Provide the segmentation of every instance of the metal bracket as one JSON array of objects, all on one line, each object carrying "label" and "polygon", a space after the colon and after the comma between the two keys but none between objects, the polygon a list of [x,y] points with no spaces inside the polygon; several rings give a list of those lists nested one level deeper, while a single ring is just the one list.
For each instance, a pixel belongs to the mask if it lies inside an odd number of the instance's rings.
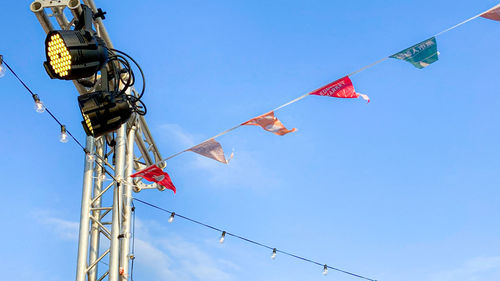
[{"label": "metal bracket", "polygon": [[[43,8],[62,7],[67,7],[70,0],[37,0],[33,2],[32,5],[37,5],[38,9]],[[38,5],[39,3],[39,7]]]},{"label": "metal bracket", "polygon": [[166,188],[158,184],[154,183],[150,184],[146,184],[141,181],[141,179],[135,179],[133,180],[134,184],[134,187],[133,185],[134,192],[138,193],[142,190],[147,189],[157,189],[160,191],[164,191]]}]

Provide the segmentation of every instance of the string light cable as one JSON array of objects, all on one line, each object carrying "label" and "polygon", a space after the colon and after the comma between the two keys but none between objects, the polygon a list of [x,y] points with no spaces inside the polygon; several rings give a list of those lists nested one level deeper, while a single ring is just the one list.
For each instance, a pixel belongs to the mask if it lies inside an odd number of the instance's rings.
[{"label": "string light cable", "polygon": [[31,95],[35,103],[35,107],[37,111],[37,112],[41,113],[45,111],[49,114],[52,119],[58,123],[61,128],[61,134],[65,133],[71,137],[81,148],[85,150],[83,146],[73,135],[67,128],[66,126],[62,124],[60,120],[45,106],[40,100],[39,96],[32,91],[27,85],[17,74],[3,58],[2,62],[7,68],[17,79],[23,86]]},{"label": "string light cable", "polygon": [[[129,55],[122,51],[114,49],[109,49],[112,51],[124,55],[124,56],[113,54],[111,61],[117,60],[124,68],[117,67],[115,62],[110,64],[113,68],[115,74],[114,79],[115,88],[114,93],[117,95],[123,95],[127,89],[133,85],[135,81],[135,77],[127,57],[136,65],[140,72],[143,82],[143,86],[141,91],[138,95],[134,92],[137,96],[130,95],[126,95],[133,109],[133,111],[140,115],[145,115],[147,111],[146,107],[141,100],[144,94],[146,85],[144,72],[138,63]],[[109,164],[105,159],[98,155],[88,151],[82,144],[59,119],[52,112],[40,99],[38,94],[35,94],[6,61],[4,57],[0,55],[0,68],[4,71],[3,64],[8,69],[31,95],[35,103],[35,110],[39,113],[47,112],[54,121],[59,125],[61,130],[60,141],[64,143],[68,141],[68,135],[72,138],[75,143],[84,151],[87,156],[88,160],[93,161],[97,157],[104,163]],[[118,181],[101,163],[96,162],[103,170],[107,174],[119,184],[123,181]],[[121,76],[122,72],[127,73],[128,78],[126,82],[124,82]],[[119,87],[120,85],[119,81],[126,85],[120,91]],[[94,85],[96,81],[96,76],[94,76]],[[85,86],[89,85],[81,84]]]},{"label": "string light cable", "polygon": [[133,215],[132,222],[132,248],[130,257],[131,261],[131,269],[130,273],[131,281],[133,281],[134,268],[135,254],[135,228],[136,222],[135,224],[136,218],[135,206],[133,201],[133,199],[131,202],[132,208],[131,210]]},{"label": "string light cable", "polygon": [[[113,69],[114,74],[117,79],[115,79],[115,94],[121,95],[130,87],[135,84],[135,77],[131,69],[130,64],[126,58],[130,59],[137,67],[140,71],[143,82],[143,87],[140,93],[136,95],[127,95],[127,98],[130,102],[135,112],[141,115],[146,114],[147,110],[144,104],[141,100],[144,94],[146,84],[144,74],[138,63],[129,55],[121,51],[114,49],[109,50],[121,55],[113,54],[111,65],[115,65]],[[363,279],[373,281],[377,281],[357,274],[333,267],[281,250],[266,245],[232,233],[224,231],[220,229],[162,208],[136,198],[131,198],[134,200],[194,223],[222,233],[223,234],[221,238],[225,238],[226,235],[234,237],[252,244],[266,248],[273,251],[272,258],[276,257],[276,253],[280,253],[311,263],[318,265],[323,267],[323,273],[326,274],[330,269]],[[61,129],[61,140],[65,142],[67,137],[65,134],[69,135],[73,140],[85,153],[89,160],[97,158],[106,163],[108,162],[97,154],[93,154],[88,151],[61,122],[41,101],[38,95],[34,93],[9,65],[2,56],[0,59],[1,64],[5,65],[8,69],[31,95],[35,103],[36,112],[42,113],[46,111],[54,121],[58,123]],[[439,36],[460,26],[479,17],[483,14],[488,12],[494,9],[494,7],[438,33],[434,37]],[[390,58],[385,56],[384,58],[361,68],[349,74],[351,76],[374,66]],[[117,180],[99,161],[95,161],[103,170],[108,175],[117,182],[118,187],[122,183],[131,185],[127,182],[122,180]],[[274,111],[278,110],[296,102],[310,95],[312,92],[301,96],[274,109]],[[219,134],[209,139],[216,138],[228,133],[242,126],[238,125]],[[158,164],[189,150],[190,149],[186,149],[162,160],[157,163]],[[127,73],[128,77],[126,83],[122,80],[121,73]],[[123,89],[119,90],[119,81],[126,85]],[[116,62],[124,67],[119,70],[115,62]]]},{"label": "string light cable", "polygon": [[242,240],[251,244],[265,248],[272,251],[271,258],[275,258],[277,253],[283,254],[300,260],[320,266],[323,270],[323,274],[327,273],[329,269],[343,273],[349,275],[362,279],[372,281],[378,281],[349,271],[326,265],[310,259],[282,250],[267,245],[247,238],[224,230],[199,221],[171,211],[165,209],[161,207],[137,198],[133,197],[132,200],[139,202],[145,205],[156,209],[166,213],[172,218],[172,214],[175,216],[218,232],[222,234],[219,240],[220,243],[223,243],[225,239],[229,236]]},{"label": "string light cable", "polygon": [[[135,256],[135,207],[133,203],[134,200],[162,211],[170,214],[169,222],[173,221],[174,215],[191,222],[222,233],[219,243],[223,243],[226,235],[231,236],[258,246],[272,250],[272,256],[273,260],[278,252],[307,262],[323,266],[323,265],[315,261],[293,254],[283,251],[232,233],[224,231],[220,229],[201,222],[182,215],[171,212],[155,205],[136,198],[132,198],[133,227],[132,248],[132,252],[130,257],[132,261],[131,268],[131,280],[133,281],[133,272]],[[61,126],[61,133],[67,133],[85,153],[91,162],[96,157],[109,165],[105,159],[98,155],[90,153],[71,133],[47,107],[42,104],[37,94],[35,94],[17,74],[4,60],[2,62],[26,89],[32,96],[37,106],[42,105],[44,110]],[[103,169],[103,173],[108,174],[117,184],[118,189],[121,183],[131,185],[127,181],[117,179],[98,161],[93,161]],[[328,266],[328,268],[359,278],[371,281],[377,281],[377,280],[365,277],[357,274],[333,267]],[[323,273],[327,272],[327,266],[325,263]],[[144,88],[139,97],[140,98],[144,94]]]},{"label": "string light cable", "polygon": [[[2,64],[6,66],[8,70],[12,73],[23,86],[31,95],[35,103],[35,107],[36,111],[40,113],[47,112],[54,121],[60,125],[61,131],[61,137],[59,141],[66,142],[68,134],[78,146],[83,150],[87,157],[88,161],[93,161],[96,157],[102,161],[103,163],[107,163],[107,161],[99,155],[89,152],[82,144],[58,118],[42,103],[38,95],[33,92],[27,85],[17,74],[6,61],[4,57],[2,57]],[[96,164],[102,168],[105,173],[109,175],[112,179],[116,181],[118,185],[124,181],[118,181],[99,161],[95,161]]]}]

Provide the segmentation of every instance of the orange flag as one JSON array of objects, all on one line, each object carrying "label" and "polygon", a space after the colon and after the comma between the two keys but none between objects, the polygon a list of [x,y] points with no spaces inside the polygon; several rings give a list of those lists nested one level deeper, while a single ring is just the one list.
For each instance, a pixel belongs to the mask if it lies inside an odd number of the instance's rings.
[{"label": "orange flag", "polygon": [[240,125],[255,125],[260,126],[265,130],[274,133],[274,134],[282,136],[288,133],[297,131],[296,130],[296,128],[289,130],[284,126],[278,118],[274,116],[274,111],[271,111],[263,115],[250,119],[250,120],[243,123]]},{"label": "orange flag", "polygon": [[229,159],[230,160],[226,160],[222,146],[218,142],[213,139],[211,139],[188,149],[188,150],[220,162],[226,164],[230,163],[229,162],[232,158],[234,154],[232,153]]}]

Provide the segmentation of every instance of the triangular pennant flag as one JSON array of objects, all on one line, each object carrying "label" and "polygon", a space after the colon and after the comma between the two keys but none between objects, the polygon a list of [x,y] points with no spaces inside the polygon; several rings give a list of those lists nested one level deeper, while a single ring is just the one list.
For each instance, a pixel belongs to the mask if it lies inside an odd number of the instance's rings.
[{"label": "triangular pennant flag", "polygon": [[218,142],[213,139],[211,139],[188,149],[188,150],[204,156],[215,160],[225,164],[228,164],[229,162],[232,158],[234,154],[232,153],[229,159],[230,160],[226,160],[222,146]]},{"label": "triangular pennant flag", "polygon": [[481,13],[481,17],[497,21],[500,21],[500,4],[499,4],[494,7],[486,12],[482,14]]},{"label": "triangular pennant flag", "polygon": [[435,37],[429,39],[417,44],[410,47],[389,57],[393,58],[407,61],[414,65],[417,68],[421,69],[429,65],[438,60],[437,43]]},{"label": "triangular pennant flag", "polygon": [[248,121],[241,124],[242,125],[255,125],[260,126],[265,130],[274,133],[274,134],[282,136],[288,133],[296,131],[296,127],[290,130],[288,130],[274,114],[274,110],[269,112],[263,115],[253,118]]},{"label": "triangular pennant flag", "polygon": [[341,98],[356,98],[361,97],[368,102],[370,102],[369,96],[361,94],[355,92],[354,87],[349,77],[346,76],[342,78],[333,82],[314,91],[309,94],[313,95],[326,96]]},{"label": "triangular pennant flag", "polygon": [[162,169],[161,169],[155,165],[153,165],[143,170],[131,175],[130,177],[141,177],[149,181],[154,182],[163,186],[168,189],[172,190],[175,194],[176,193],[176,189],[172,182],[170,177],[167,173],[162,171]]}]

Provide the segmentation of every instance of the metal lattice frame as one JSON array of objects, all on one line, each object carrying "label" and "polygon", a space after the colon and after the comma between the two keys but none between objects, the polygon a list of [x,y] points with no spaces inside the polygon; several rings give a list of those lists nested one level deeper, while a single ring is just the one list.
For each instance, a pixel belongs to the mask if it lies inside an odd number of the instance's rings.
[{"label": "metal lattice frame", "polygon": [[[96,162],[85,158],[78,250],[76,281],[101,281],[107,277],[109,281],[126,281],[129,277],[129,267],[130,261],[133,257],[130,252],[131,224],[131,205],[132,191],[138,192],[144,189],[152,189],[165,190],[161,186],[154,184],[146,185],[139,181],[134,181],[129,177],[133,172],[160,162],[162,158],[149,130],[145,118],[134,113],[128,122],[116,131],[115,145],[111,147],[107,145],[106,135],[96,139],[87,136],[86,143],[86,150],[97,155]],[[35,14],[45,32],[54,31],[54,26],[49,18],[54,17],[60,29],[70,29],[75,19],[81,12],[81,5],[80,0],[35,0],[29,7]],[[97,18],[94,23],[98,34],[106,43],[109,48],[114,48],[101,18]],[[73,81],[78,92],[82,95],[95,91],[95,88],[85,88],[80,83]],[[84,0],[83,4],[89,6],[93,11],[97,12],[94,0]],[[107,169],[114,177],[110,183],[105,182],[105,173],[103,169]],[[73,20],[69,21],[63,12],[67,7],[73,15]],[[99,269],[99,264],[104,263],[104,259],[108,261],[108,269]],[[136,89],[130,88],[128,94],[137,95]],[[134,147],[138,150],[135,154]],[[96,85],[101,84],[98,80]]]}]

